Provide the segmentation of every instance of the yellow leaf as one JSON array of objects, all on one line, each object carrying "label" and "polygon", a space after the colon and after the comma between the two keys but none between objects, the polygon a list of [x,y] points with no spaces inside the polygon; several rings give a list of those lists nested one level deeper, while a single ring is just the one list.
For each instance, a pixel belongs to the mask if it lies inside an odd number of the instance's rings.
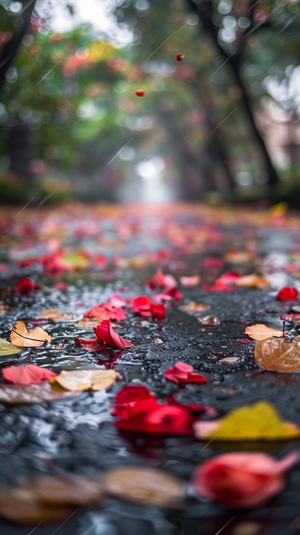
[{"label": "yellow leaf", "polygon": [[222,418],[213,422],[200,421],[194,424],[195,434],[197,438],[209,440],[213,439],[218,441],[263,440],[279,440],[300,437],[300,430],[294,423],[282,421],[279,416],[275,407],[271,404],[262,400],[252,405],[248,405],[235,409]]},{"label": "yellow leaf", "polygon": [[63,371],[60,374],[52,378],[51,382],[57,382],[64,388],[71,391],[80,390],[86,390],[90,389],[95,390],[100,390],[109,388],[116,380],[120,375],[113,370],[108,370],[89,369],[85,370]]},{"label": "yellow leaf", "polygon": [[13,329],[10,334],[10,338],[12,343],[17,346],[22,347],[38,347],[43,345],[48,342],[51,342],[52,337],[44,330],[40,327],[35,327],[32,331],[28,331],[23,321],[17,321],[14,325]]},{"label": "yellow leaf", "polygon": [[266,277],[260,276],[256,274],[251,274],[249,275],[240,277],[235,282],[237,286],[247,287],[258,288],[262,288],[266,287],[270,285],[270,283]]},{"label": "yellow leaf", "polygon": [[264,340],[271,337],[282,337],[283,335],[282,331],[277,329],[270,328],[263,324],[257,324],[250,326],[246,327],[245,332],[250,338],[257,340]]}]

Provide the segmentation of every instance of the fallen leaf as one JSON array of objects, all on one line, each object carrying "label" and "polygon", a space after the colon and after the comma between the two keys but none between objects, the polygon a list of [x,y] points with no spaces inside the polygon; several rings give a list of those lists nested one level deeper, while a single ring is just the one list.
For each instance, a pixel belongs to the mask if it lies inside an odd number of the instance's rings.
[{"label": "fallen leaf", "polygon": [[273,338],[268,338],[259,342],[256,346],[254,355],[257,362],[263,369],[285,373],[290,373],[300,371],[300,336],[293,339],[281,338],[281,339]]},{"label": "fallen leaf", "polygon": [[71,322],[74,320],[78,319],[78,315],[76,315],[72,313],[63,313],[56,309],[50,309],[42,311],[38,314],[38,318],[43,318],[48,319],[59,322]]},{"label": "fallen leaf", "polygon": [[35,495],[34,489],[29,485],[24,484],[17,487],[2,487],[0,490],[0,516],[11,521],[24,524],[35,524],[45,522],[62,522],[68,518],[73,511],[73,507],[68,507],[52,506],[43,504],[38,501]]},{"label": "fallen leaf", "polygon": [[93,390],[102,390],[110,387],[120,376],[116,371],[112,370],[82,369],[84,370],[63,371],[51,380],[51,382],[57,382],[64,388],[71,391],[92,389]]},{"label": "fallen leaf", "polygon": [[239,286],[243,287],[260,288],[264,288],[271,285],[269,281],[266,277],[260,276],[256,274],[250,274],[246,276],[241,276],[240,278],[236,280],[236,285]]},{"label": "fallen leaf", "polygon": [[68,505],[79,506],[89,506],[98,505],[104,497],[103,483],[102,480],[80,475],[66,474],[62,477],[56,477],[48,476],[35,478],[30,482],[34,491],[35,497],[43,504],[58,506],[64,506]]},{"label": "fallen leaf", "polygon": [[48,401],[48,402],[71,397],[79,394],[81,392],[71,392],[64,389],[59,384],[51,384],[45,380],[41,385],[20,386],[5,384],[0,384],[0,403],[15,405],[29,404],[39,402]]},{"label": "fallen leaf", "polygon": [[35,327],[32,331],[28,331],[23,321],[17,321],[14,325],[13,329],[10,334],[10,338],[12,343],[20,347],[38,347],[43,345],[51,341],[52,337],[44,330],[40,327]]},{"label": "fallen leaf", "polygon": [[121,467],[112,470],[104,476],[104,488],[106,492],[114,497],[124,500],[142,505],[161,507],[169,507],[176,506],[179,500],[183,499],[185,492],[185,487],[183,481],[170,474],[160,470],[152,468],[126,467]]},{"label": "fallen leaf", "polygon": [[271,404],[265,401],[261,401],[251,405],[246,405],[233,410],[222,418],[212,421],[197,421],[194,425],[195,436],[200,439],[221,441],[260,440],[279,440],[296,438],[300,436],[300,429],[294,424],[290,422],[281,420],[275,407]]},{"label": "fallen leaf", "polygon": [[202,499],[207,499],[230,507],[239,508],[250,508],[259,506],[272,496],[283,490],[285,483],[283,475],[285,471],[289,469],[299,461],[299,452],[295,451],[288,454],[282,459],[278,461],[270,456],[263,453],[243,452],[238,452],[226,453],[205,461],[201,465],[197,466],[192,475],[192,486],[196,493]]},{"label": "fallen leaf", "polygon": [[0,339],[0,357],[18,353],[22,350],[9,342],[1,338]]},{"label": "fallen leaf", "polygon": [[193,301],[192,301],[187,304],[182,306],[181,309],[185,312],[192,312],[199,313],[207,310],[211,308],[210,305],[205,304],[201,303],[197,303]]},{"label": "fallen leaf", "polygon": [[263,324],[254,324],[256,325],[248,326],[246,327],[245,332],[250,338],[257,340],[264,340],[271,337],[282,337],[283,335],[282,330],[281,330],[270,328]]},{"label": "fallen leaf", "polygon": [[182,286],[187,287],[194,287],[200,284],[200,277],[197,275],[194,276],[183,276],[179,279]]},{"label": "fallen leaf", "polygon": [[99,319],[97,318],[82,318],[82,319],[75,323],[74,325],[79,328],[82,329],[86,329],[90,330],[99,325]]}]

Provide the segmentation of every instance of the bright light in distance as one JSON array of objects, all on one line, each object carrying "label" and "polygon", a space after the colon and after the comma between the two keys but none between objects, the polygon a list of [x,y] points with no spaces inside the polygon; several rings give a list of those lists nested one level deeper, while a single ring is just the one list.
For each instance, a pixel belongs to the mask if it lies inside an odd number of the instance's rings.
[{"label": "bright light in distance", "polygon": [[159,157],[152,157],[151,159],[143,161],[137,164],[135,168],[137,172],[142,178],[145,182],[153,182],[161,180],[161,176],[165,168],[165,164],[163,159]]}]

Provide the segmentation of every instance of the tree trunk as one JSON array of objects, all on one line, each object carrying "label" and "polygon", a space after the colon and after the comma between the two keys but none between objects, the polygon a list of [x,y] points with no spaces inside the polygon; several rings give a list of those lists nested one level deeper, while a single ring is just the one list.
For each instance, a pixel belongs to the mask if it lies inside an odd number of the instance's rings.
[{"label": "tree trunk", "polygon": [[268,177],[268,185],[273,186],[279,182],[279,178],[276,170],[271,160],[262,136],[257,128],[252,110],[251,101],[249,97],[244,83],[241,76],[240,71],[239,59],[237,55],[233,55],[229,56],[219,43],[216,28],[211,17],[207,12],[205,8],[203,8],[193,0],[187,0],[187,4],[192,12],[198,16],[202,23],[203,29],[209,37],[212,42],[219,53],[225,66],[225,60],[227,66],[230,70],[235,82],[240,88],[242,92],[242,103],[252,132],[252,136],[260,152],[262,162]]},{"label": "tree trunk", "polygon": [[8,69],[12,65],[22,41],[30,25],[31,17],[37,0],[21,0],[23,7],[21,14],[15,16],[19,18],[20,22],[18,30],[13,36],[9,42],[4,45],[0,59],[0,95],[4,84],[6,80],[6,74]]}]

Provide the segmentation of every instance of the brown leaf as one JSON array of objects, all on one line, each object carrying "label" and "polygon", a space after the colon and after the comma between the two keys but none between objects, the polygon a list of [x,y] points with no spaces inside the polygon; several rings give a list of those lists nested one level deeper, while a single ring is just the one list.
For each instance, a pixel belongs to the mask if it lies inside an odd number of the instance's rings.
[{"label": "brown leaf", "polygon": [[263,324],[257,324],[250,326],[246,327],[245,332],[250,338],[257,340],[264,340],[271,337],[282,337],[283,335],[282,331],[277,329],[270,328]]},{"label": "brown leaf", "polygon": [[118,498],[131,502],[144,505],[163,507],[170,507],[184,497],[184,483],[172,475],[157,469],[133,467],[121,467],[112,470],[104,476],[104,488],[107,493]]},{"label": "brown leaf", "polygon": [[66,477],[53,477],[49,476],[36,478],[31,481],[35,496],[43,504],[63,506],[69,505],[80,506],[91,506],[99,504],[104,497],[103,483],[102,480],[79,475],[66,475]]},{"label": "brown leaf", "polygon": [[56,309],[48,309],[43,311],[38,314],[38,318],[41,318],[50,319],[54,321],[60,322],[64,322],[69,321],[67,322],[72,322],[72,320],[76,320],[79,316],[72,313],[63,313]]},{"label": "brown leaf", "polygon": [[20,386],[5,384],[0,384],[0,403],[15,405],[26,404],[47,401],[53,401],[71,397],[80,393],[78,392],[69,392],[57,384],[51,384],[45,381],[39,385]]},{"label": "brown leaf", "polygon": [[119,375],[116,371],[112,370],[84,369],[80,370],[68,371],[63,371],[57,376],[52,379],[51,382],[57,382],[64,388],[71,391],[92,389],[93,390],[100,390],[108,388],[115,382]]},{"label": "brown leaf", "polygon": [[270,285],[270,283],[266,277],[260,276],[256,274],[249,274],[251,275],[243,276],[239,277],[236,281],[236,285],[238,286],[256,288],[264,288]]},{"label": "brown leaf", "polygon": [[40,327],[35,327],[32,331],[28,331],[23,321],[17,321],[14,325],[13,329],[10,334],[10,338],[12,343],[17,346],[22,347],[38,347],[43,345],[48,342],[51,342],[52,337],[44,330]]},{"label": "brown leaf", "polygon": [[300,371],[300,337],[297,337],[291,341],[285,338],[280,339],[272,337],[261,341],[255,346],[255,359],[260,366],[266,370],[275,371],[285,373],[290,373]]},{"label": "brown leaf", "polygon": [[201,303],[197,303],[193,301],[192,301],[185,305],[184,305],[181,307],[184,312],[198,313],[201,312],[205,311],[211,308],[210,305],[205,304]]},{"label": "brown leaf", "polygon": [[99,325],[99,318],[82,318],[82,319],[75,323],[74,325],[79,328],[84,329],[88,329],[88,330],[92,329],[98,325]]},{"label": "brown leaf", "polygon": [[73,511],[72,507],[51,506],[40,503],[36,498],[35,493],[31,486],[26,484],[16,487],[2,487],[0,490],[0,516],[6,519],[17,523],[30,524],[36,524],[42,522],[61,522],[68,518],[68,517]]}]

